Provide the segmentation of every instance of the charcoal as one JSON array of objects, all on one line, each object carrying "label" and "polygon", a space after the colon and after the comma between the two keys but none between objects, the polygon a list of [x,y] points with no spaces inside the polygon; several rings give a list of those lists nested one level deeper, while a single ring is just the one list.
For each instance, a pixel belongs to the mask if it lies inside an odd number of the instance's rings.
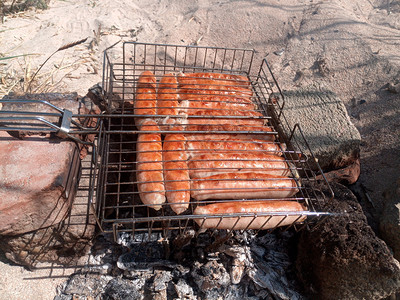
[{"label": "charcoal", "polygon": [[[260,233],[257,237],[253,232],[229,234],[223,231],[212,235],[207,233],[201,234],[189,241],[171,243],[172,246],[181,245],[180,251],[186,258],[181,261],[174,260],[174,254],[167,258],[168,247],[169,243],[162,244],[153,242],[143,243],[141,237],[133,237],[128,234],[121,234],[118,241],[120,245],[111,243],[112,236],[107,234],[101,235],[93,246],[91,260],[100,266],[108,265],[108,274],[115,277],[102,275],[98,273],[73,276],[64,289],[61,295],[82,295],[89,294],[100,299],[243,299],[302,299],[297,291],[298,287],[290,276],[292,269],[292,258],[287,250],[294,233]],[[83,281],[79,284],[75,281],[79,279]]]},{"label": "charcoal", "polygon": [[135,300],[141,298],[141,294],[139,290],[137,285],[132,281],[120,278],[115,278],[110,280],[105,288],[105,292],[101,295],[103,300]]},{"label": "charcoal", "polygon": [[76,273],[71,276],[62,292],[65,295],[73,295],[91,297],[97,297],[103,293],[105,287],[111,279],[109,276],[104,276],[94,273]]}]

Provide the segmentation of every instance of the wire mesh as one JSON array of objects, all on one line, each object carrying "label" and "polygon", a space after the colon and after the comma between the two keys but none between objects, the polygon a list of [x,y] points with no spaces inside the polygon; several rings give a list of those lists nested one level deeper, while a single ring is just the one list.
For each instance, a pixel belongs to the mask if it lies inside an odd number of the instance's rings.
[{"label": "wire mesh", "polygon": [[[318,221],[330,214],[321,210],[321,203],[333,196],[322,193],[323,187],[330,189],[326,179],[318,180],[317,176],[323,174],[311,152],[299,126],[290,129],[284,117],[284,98],[276,80],[266,60],[257,68],[253,66],[254,50],[126,42],[122,47],[122,61],[113,61],[107,50],[104,55],[103,88],[109,111],[101,120],[97,149],[97,213],[103,230],[117,235],[121,232],[144,233],[160,232],[167,237],[173,230],[181,233],[191,229],[217,228],[222,229],[271,229],[282,226],[299,228]],[[143,173],[164,175],[171,171],[182,171],[178,165],[183,161],[188,164],[189,184],[180,178],[159,178],[155,176],[145,184],[172,186],[176,182],[185,188],[145,191],[140,177]],[[234,207],[263,204],[272,205],[279,201],[301,204],[301,210],[262,211],[250,212],[236,210],[232,212],[222,210],[223,205]],[[173,203],[143,203],[146,194],[165,193],[171,195],[175,192],[190,192],[190,199],[180,204],[183,210],[177,213]],[[141,94],[140,75],[149,70],[154,74],[154,91],[152,95]],[[267,171],[285,176],[268,179],[268,183],[263,177],[244,175],[221,178],[222,174],[230,173],[251,174]],[[212,213],[205,213],[200,210],[207,204],[219,207]],[[210,81],[198,74],[212,73],[215,78]],[[152,108],[142,104],[150,102],[158,103],[150,115]],[[142,140],[153,135],[160,136],[159,140]],[[184,142],[177,140],[176,136],[185,136]],[[185,150],[175,149],[182,142]],[[182,155],[186,158],[173,159],[174,155]],[[149,118],[155,120],[155,124],[144,120]],[[176,84],[170,81],[178,77]],[[263,194],[267,188],[269,197]],[[221,79],[218,74],[226,74]],[[169,143],[173,149],[166,148]],[[143,157],[152,158],[143,161]]]}]

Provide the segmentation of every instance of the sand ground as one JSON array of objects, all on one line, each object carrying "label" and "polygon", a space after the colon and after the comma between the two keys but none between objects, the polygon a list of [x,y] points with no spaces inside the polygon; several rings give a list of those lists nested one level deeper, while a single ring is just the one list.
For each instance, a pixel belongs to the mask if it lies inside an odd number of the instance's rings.
[{"label": "sand ground", "polygon": [[[27,83],[42,62],[54,51],[64,45],[88,37],[87,41],[75,47],[56,53],[36,77],[33,92],[78,92],[81,96],[94,84],[101,81],[103,50],[121,40],[172,44],[254,48],[257,52],[256,62],[267,56],[278,81],[283,89],[293,89],[311,86],[327,88],[337,93],[345,104],[352,121],[360,131],[362,137],[361,154],[362,173],[360,179],[369,192],[374,203],[372,214],[378,218],[384,203],[383,192],[392,186],[400,175],[400,150],[398,146],[400,133],[400,95],[387,91],[387,83],[400,81],[400,1],[380,0],[339,0],[317,1],[309,0],[233,1],[223,0],[183,1],[145,0],[141,1],[51,0],[48,10],[40,11],[31,10],[6,17],[0,28],[0,56],[27,55],[22,57],[0,61],[0,96],[12,91],[27,91]],[[58,275],[68,271],[47,266],[32,272],[11,264],[2,258],[0,262],[0,299],[53,299],[57,285],[65,280]],[[116,60],[122,53],[116,50],[113,55]]]}]

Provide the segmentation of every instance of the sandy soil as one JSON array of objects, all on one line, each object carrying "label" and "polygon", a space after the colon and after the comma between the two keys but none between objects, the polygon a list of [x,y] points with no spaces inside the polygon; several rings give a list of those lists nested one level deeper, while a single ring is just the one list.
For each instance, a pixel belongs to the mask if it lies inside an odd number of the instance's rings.
[{"label": "sandy soil", "polygon": [[[257,52],[256,62],[267,56],[282,89],[293,89],[307,86],[324,87],[336,92],[345,103],[352,120],[362,135],[361,159],[362,171],[360,181],[369,191],[376,208],[371,212],[378,217],[382,209],[384,199],[382,193],[400,177],[400,152],[398,147],[400,132],[400,95],[387,92],[386,84],[400,79],[400,1],[376,0],[340,0],[318,1],[309,0],[233,1],[222,0],[186,1],[145,0],[141,1],[53,0],[46,11],[29,11],[6,17],[5,22],[0,24],[1,56],[28,55],[24,57],[0,61],[0,96],[12,91],[27,91],[27,83],[38,66],[53,52],[63,45],[88,37],[86,42],[75,47],[56,53],[35,78],[33,91],[75,91],[82,95],[94,84],[101,81],[103,50],[121,40],[167,43],[172,44],[254,48]],[[53,299],[56,287],[62,280],[54,278],[31,280],[25,278],[41,277],[43,270],[31,273],[5,262],[0,262],[0,299],[34,299]],[[117,58],[121,53],[116,51],[112,54]]]}]

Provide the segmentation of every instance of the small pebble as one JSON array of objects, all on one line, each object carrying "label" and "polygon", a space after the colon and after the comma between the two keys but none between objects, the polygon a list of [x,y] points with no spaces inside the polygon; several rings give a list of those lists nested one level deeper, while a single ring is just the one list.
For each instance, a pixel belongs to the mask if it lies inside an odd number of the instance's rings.
[{"label": "small pebble", "polygon": [[285,50],[284,49],[280,49],[282,50],[274,51],[273,53],[278,56],[282,56]]},{"label": "small pebble", "polygon": [[366,103],[366,100],[363,99],[359,101],[359,103],[360,105]]}]

